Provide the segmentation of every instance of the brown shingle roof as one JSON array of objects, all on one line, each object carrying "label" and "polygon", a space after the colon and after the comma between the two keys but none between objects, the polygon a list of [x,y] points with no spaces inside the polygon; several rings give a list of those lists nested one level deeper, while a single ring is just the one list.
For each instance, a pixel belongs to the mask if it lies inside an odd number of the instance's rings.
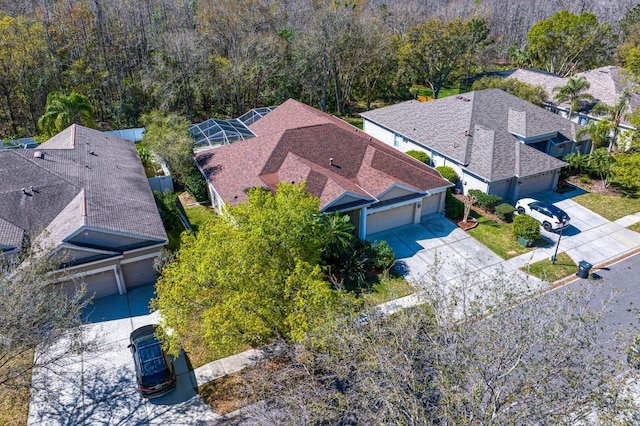
[{"label": "brown shingle roof", "polygon": [[354,194],[358,197],[372,200],[395,184],[400,184],[421,193],[450,185],[433,169],[369,136],[343,121],[294,100],[288,100],[250,127],[257,134],[256,138],[213,149],[196,154],[196,160],[218,193],[227,203],[236,204],[247,199],[244,189],[255,186],[266,186],[274,190],[277,182],[306,181],[308,191],[320,198],[321,209],[346,194]]}]

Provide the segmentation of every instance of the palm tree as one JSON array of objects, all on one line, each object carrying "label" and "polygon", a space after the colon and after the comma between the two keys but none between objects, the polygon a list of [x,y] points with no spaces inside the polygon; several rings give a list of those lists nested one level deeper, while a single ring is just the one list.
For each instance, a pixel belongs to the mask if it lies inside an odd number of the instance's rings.
[{"label": "palm tree", "polygon": [[617,143],[620,122],[625,116],[625,112],[627,108],[630,97],[629,93],[624,89],[613,106],[608,105],[601,102],[596,105],[592,111],[597,114],[602,116],[602,119],[592,120],[585,126],[578,131],[578,137],[586,133],[591,135],[593,146],[603,146],[608,142],[608,152],[611,153],[612,149]]},{"label": "palm tree", "polygon": [[47,101],[44,114],[38,119],[38,125],[43,134],[48,137],[56,134],[63,130],[72,124],[81,124],[88,127],[95,128],[94,112],[89,100],[86,96],[73,92],[67,96],[59,92],[50,92],[47,97]]},{"label": "palm tree", "polygon": [[352,233],[354,226],[350,221],[349,216],[339,212],[332,212],[334,213],[322,214],[318,217],[318,221],[320,228],[320,235],[322,242],[322,250],[326,258],[338,258],[350,249],[356,237]]},{"label": "palm tree", "polygon": [[557,93],[554,98],[558,103],[569,101],[570,103],[570,107],[568,117],[571,121],[573,111],[578,110],[580,101],[592,101],[594,100],[593,96],[585,92],[584,91],[590,88],[590,84],[583,75],[579,77],[571,77],[565,86],[560,87],[556,87],[552,90]]}]

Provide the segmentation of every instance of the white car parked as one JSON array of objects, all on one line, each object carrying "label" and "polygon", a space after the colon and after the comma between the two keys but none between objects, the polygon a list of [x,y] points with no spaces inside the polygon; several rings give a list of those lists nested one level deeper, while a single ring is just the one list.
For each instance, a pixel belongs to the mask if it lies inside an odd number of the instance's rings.
[{"label": "white car parked", "polygon": [[518,200],[515,207],[518,214],[526,214],[534,218],[542,224],[543,228],[547,231],[555,231],[569,227],[570,218],[568,214],[561,209],[550,203],[542,202],[532,198],[525,198]]}]

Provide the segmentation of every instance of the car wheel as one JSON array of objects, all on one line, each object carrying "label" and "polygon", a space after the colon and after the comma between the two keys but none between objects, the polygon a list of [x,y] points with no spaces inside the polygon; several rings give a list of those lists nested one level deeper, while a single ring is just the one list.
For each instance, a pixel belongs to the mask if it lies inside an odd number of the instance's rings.
[{"label": "car wheel", "polygon": [[518,207],[517,210],[518,214],[523,215],[521,214],[525,214],[525,209],[522,207]]},{"label": "car wheel", "polygon": [[543,226],[544,230],[549,231],[553,230],[552,229],[552,227],[550,223],[545,221],[543,224]]}]

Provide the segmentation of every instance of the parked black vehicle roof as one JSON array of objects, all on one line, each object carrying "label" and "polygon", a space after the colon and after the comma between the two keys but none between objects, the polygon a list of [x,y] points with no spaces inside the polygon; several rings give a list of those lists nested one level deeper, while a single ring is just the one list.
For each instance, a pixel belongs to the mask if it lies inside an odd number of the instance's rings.
[{"label": "parked black vehicle roof", "polygon": [[133,356],[138,388],[143,397],[147,397],[151,398],[163,395],[175,388],[176,382],[172,363],[168,356],[164,353],[160,342],[156,336],[156,325],[147,325],[134,330],[130,335],[130,348]]}]

